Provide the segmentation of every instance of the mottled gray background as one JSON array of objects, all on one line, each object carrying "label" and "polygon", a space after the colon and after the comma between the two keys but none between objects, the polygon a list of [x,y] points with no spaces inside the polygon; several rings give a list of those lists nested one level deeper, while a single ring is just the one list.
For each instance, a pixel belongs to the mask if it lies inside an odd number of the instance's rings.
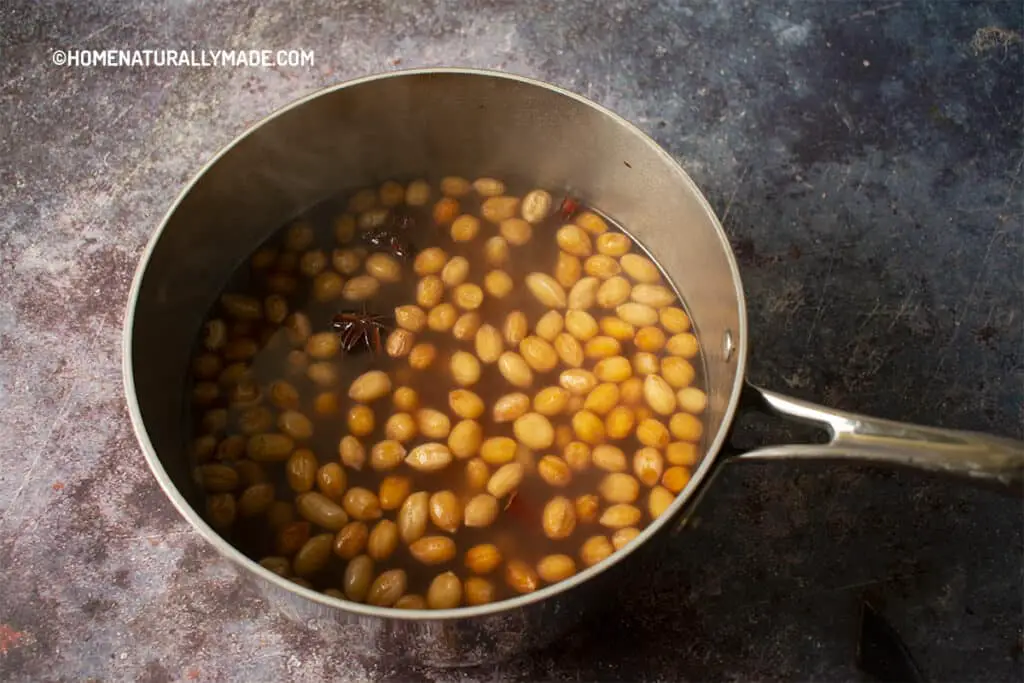
[{"label": "mottled gray background", "polygon": [[[719,211],[741,259],[751,310],[753,380],[800,396],[882,416],[1022,436],[1022,333],[1022,10],[1020,2],[722,0],[699,2],[327,2],[67,2],[45,0],[0,8],[0,502],[0,678],[7,680],[557,680],[864,679],[853,664],[858,600],[874,595],[932,680],[1022,680],[1022,512],[1018,502],[920,475],[855,467],[774,464],[731,467],[710,493],[699,525],[640,590],[624,592],[606,615],[549,649],[491,669],[437,673],[354,659],[341,644],[305,632],[273,611],[177,517],[145,469],[122,403],[119,338],[127,288],[142,247],[184,182],[218,149],[264,114],[323,86],[367,73],[420,65],[468,65],[497,68],[545,79],[598,100],[637,123],[685,164]],[[52,49],[67,48],[303,48],[316,50],[314,69],[58,68],[50,63]]]}]

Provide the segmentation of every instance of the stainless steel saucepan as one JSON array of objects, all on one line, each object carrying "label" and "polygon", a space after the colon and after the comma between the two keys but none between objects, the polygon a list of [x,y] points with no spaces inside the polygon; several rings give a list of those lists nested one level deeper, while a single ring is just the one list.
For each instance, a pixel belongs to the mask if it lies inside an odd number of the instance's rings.
[{"label": "stainless steel saucepan", "polygon": [[[338,646],[436,665],[468,665],[507,656],[551,640],[572,626],[623,568],[636,561],[636,550],[661,542],[683,527],[698,497],[724,462],[734,459],[851,459],[926,469],[1019,494],[1024,470],[1024,443],[980,434],[909,425],[835,411],[749,385],[745,378],[748,339],[744,294],[735,257],[714,211],[682,168],[659,146],[627,121],[583,98],[550,85],[505,74],[459,69],[404,71],[355,81],[317,93],[276,113],[230,144],[191,181],[174,204],[147,248],[133,283],[124,331],[124,382],[134,427],[148,463],[163,490],[196,531],[241,568],[292,617],[318,627],[339,629]],[[185,451],[185,385],[190,349],[204,314],[235,267],[270,233],[305,209],[342,189],[442,173],[519,179],[548,189],[567,187],[617,220],[650,250],[682,292],[704,350],[709,403],[706,415],[706,456],[672,507],[625,549],[568,580],[521,597],[483,606],[442,611],[400,611],[341,601],[301,587],[266,570],[228,544],[201,517]],[[826,444],[774,446],[736,454],[727,442],[737,410],[756,409],[821,426],[831,436]]]}]

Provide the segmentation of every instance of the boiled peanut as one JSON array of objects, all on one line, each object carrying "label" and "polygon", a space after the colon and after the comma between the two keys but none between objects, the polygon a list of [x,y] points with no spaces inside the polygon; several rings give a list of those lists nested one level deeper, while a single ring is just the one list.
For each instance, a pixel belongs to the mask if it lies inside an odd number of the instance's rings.
[{"label": "boiled peanut", "polygon": [[687,359],[692,358],[697,355],[699,348],[699,344],[697,339],[692,333],[679,333],[669,338],[665,345],[665,350],[670,354]]},{"label": "boiled peanut", "polygon": [[535,327],[536,335],[548,342],[552,342],[562,330],[564,326],[564,320],[560,311],[551,310],[542,316],[538,321]]},{"label": "boiled peanut", "polygon": [[283,434],[257,434],[250,437],[246,445],[246,454],[249,459],[259,462],[278,462],[286,460],[294,448],[294,441],[289,437]]},{"label": "boiled peanut", "polygon": [[552,198],[550,194],[543,190],[537,189],[529,192],[523,198],[520,209],[522,217],[528,222],[535,225],[546,219],[550,213],[552,206]]},{"label": "boiled peanut", "polygon": [[407,578],[405,570],[393,569],[384,572],[373,581],[366,596],[366,602],[372,605],[386,607],[393,606],[406,590]]},{"label": "boiled peanut", "polygon": [[480,195],[485,197],[498,196],[503,194],[505,190],[505,184],[501,181],[497,179],[486,177],[481,177],[472,182],[472,187]]},{"label": "boiled peanut", "polygon": [[620,257],[628,252],[632,245],[629,237],[621,233],[608,232],[598,235],[596,241],[596,246],[598,253],[613,257]]},{"label": "boiled peanut", "polygon": [[700,456],[697,444],[687,442],[677,441],[669,444],[665,452],[666,459],[670,464],[675,465],[693,466],[698,461]]},{"label": "boiled peanut", "polygon": [[452,376],[455,382],[462,386],[469,386],[474,384],[479,381],[481,373],[481,367],[479,362],[476,357],[469,353],[464,351],[458,351],[452,354],[450,361],[450,368]]},{"label": "boiled peanut", "polygon": [[482,429],[479,423],[471,419],[466,419],[455,424],[448,435],[448,446],[452,454],[458,458],[466,458],[476,454],[482,444]]},{"label": "boiled peanut", "polygon": [[616,314],[619,318],[632,325],[638,328],[655,324],[658,319],[658,314],[655,309],[647,305],[634,302],[627,302],[616,307]]},{"label": "boiled peanut", "polygon": [[378,496],[382,510],[392,510],[400,508],[404,501],[408,496],[411,490],[411,481],[408,477],[391,475],[382,479],[379,488]]},{"label": "boiled peanut", "polygon": [[385,348],[387,355],[393,358],[399,358],[407,356],[415,344],[415,335],[407,330],[403,329],[395,329],[389,335],[386,341]]},{"label": "boiled peanut", "polygon": [[501,466],[497,471],[492,474],[487,484],[487,492],[496,498],[501,498],[510,493],[518,487],[522,480],[525,473],[523,465],[518,462],[512,462]]},{"label": "boiled peanut", "polygon": [[673,307],[662,308],[659,314],[659,318],[662,326],[666,331],[672,334],[676,334],[686,332],[690,329],[690,321],[688,316],[681,308]]},{"label": "boiled peanut", "polygon": [[503,328],[503,335],[506,342],[513,347],[517,346],[526,336],[528,332],[528,325],[526,317],[521,311],[512,311],[506,318]]},{"label": "boiled peanut", "polygon": [[576,471],[582,471],[587,469],[591,462],[591,449],[589,445],[581,441],[570,441],[563,447],[563,455],[566,462],[570,468]]},{"label": "boiled peanut", "polygon": [[471,490],[481,490],[485,489],[491,475],[487,464],[480,458],[473,458],[466,463],[465,476],[467,487]]},{"label": "boiled peanut", "polygon": [[647,326],[639,329],[634,338],[634,344],[638,350],[646,352],[656,352],[661,350],[665,345],[666,341],[666,337],[664,333],[659,327],[651,326]]},{"label": "boiled peanut", "polygon": [[499,507],[497,499],[491,495],[486,493],[482,493],[474,496],[467,502],[464,511],[464,523],[466,527],[480,528],[490,526],[497,517],[499,511]]},{"label": "boiled peanut", "polygon": [[510,560],[506,565],[505,578],[508,585],[517,593],[524,594],[532,592],[536,590],[540,587],[540,580],[533,568],[524,562],[519,560]]},{"label": "boiled peanut", "polygon": [[584,262],[583,267],[587,275],[601,279],[607,279],[617,275],[621,270],[619,263],[612,257],[602,254],[596,254],[587,258]]},{"label": "boiled peanut", "polygon": [[381,441],[374,445],[371,450],[370,463],[372,468],[377,471],[385,471],[393,469],[399,466],[406,456],[406,450],[399,441],[389,439]]},{"label": "boiled peanut", "polygon": [[373,582],[373,560],[367,555],[358,555],[348,562],[345,571],[343,581],[343,592],[348,599],[357,602],[361,602],[365,600]]},{"label": "boiled peanut", "polygon": [[222,369],[222,361],[218,355],[211,353],[204,353],[195,358],[192,365],[194,374],[198,379],[209,380],[215,379]]},{"label": "boiled peanut", "polygon": [[440,226],[447,225],[453,221],[460,211],[460,206],[458,201],[450,197],[444,197],[436,202],[432,210],[432,217],[435,223]]},{"label": "boiled peanut", "polygon": [[426,205],[430,198],[431,190],[429,183],[422,179],[418,179],[411,182],[406,189],[405,194],[405,203],[411,206],[422,206]]},{"label": "boiled peanut", "polygon": [[247,487],[252,485],[269,481],[269,477],[265,469],[258,463],[248,460],[240,460],[234,463],[235,470],[237,471],[242,486]]},{"label": "boiled peanut", "polygon": [[452,333],[453,337],[461,341],[470,341],[474,339],[481,323],[480,315],[474,311],[470,311],[462,314],[456,321],[452,328]]},{"label": "boiled peanut", "polygon": [[554,430],[548,419],[544,415],[534,412],[527,413],[514,421],[513,430],[518,441],[533,450],[542,450],[551,446],[554,441]]},{"label": "boiled peanut", "polygon": [[375,417],[373,412],[368,406],[357,404],[351,407],[348,412],[346,417],[348,429],[351,435],[357,436],[364,436],[368,435],[373,431],[375,423]]},{"label": "boiled peanut", "polygon": [[515,197],[505,196],[499,196],[497,197],[490,197],[483,201],[480,208],[480,212],[483,217],[490,222],[497,224],[506,219],[513,217],[516,213],[519,207],[519,199]]},{"label": "boiled peanut", "polygon": [[601,515],[598,522],[603,526],[615,529],[633,526],[641,519],[642,515],[641,511],[636,507],[630,504],[621,503],[612,505],[605,510]]},{"label": "boiled peanut", "polygon": [[[691,383],[695,377],[696,372],[692,365],[685,359],[677,356],[667,356],[661,359],[661,374],[665,380],[672,387],[685,390]],[[677,400],[681,402],[678,394],[682,392],[677,392]]]},{"label": "boiled peanut", "polygon": [[571,368],[561,372],[559,378],[559,384],[573,395],[579,396],[583,396],[589,393],[598,383],[597,379],[592,372],[579,368]]},{"label": "boiled peanut", "polygon": [[281,413],[278,418],[278,428],[284,433],[296,440],[302,440],[309,439],[313,433],[313,426],[309,418],[297,411],[292,410],[288,410]]},{"label": "boiled peanut", "polygon": [[380,518],[382,513],[378,497],[373,491],[360,487],[352,487],[345,493],[342,504],[345,511],[352,519],[363,521],[370,521]]},{"label": "boiled peanut", "polygon": [[592,460],[595,466],[606,471],[615,473],[620,472],[625,472],[628,468],[627,458],[622,450],[615,446],[607,444],[603,444],[595,447],[592,453]]},{"label": "boiled peanut", "polygon": [[545,416],[553,416],[562,412],[567,406],[570,396],[569,392],[565,388],[554,386],[542,389],[533,399],[533,410]]},{"label": "boiled peanut", "polygon": [[628,253],[620,257],[620,264],[625,272],[635,281],[639,283],[658,283],[661,279],[661,273],[655,264],[648,258],[638,254]]},{"label": "boiled peanut", "polygon": [[[654,486],[661,478],[664,467],[664,459],[661,454],[657,449],[649,447],[645,447],[638,450],[633,457],[633,469],[638,479],[647,486]],[[617,501],[620,502],[633,502],[631,501]]]},{"label": "boiled peanut", "polygon": [[268,393],[270,401],[277,407],[284,410],[297,408],[299,401],[299,395],[294,385],[284,380],[281,380],[271,383]]},{"label": "boiled peanut", "polygon": [[428,588],[426,599],[427,606],[432,609],[453,609],[461,605],[463,590],[462,583],[455,573],[449,571],[441,574],[434,578]]},{"label": "boiled peanut", "polygon": [[511,277],[505,272],[501,270],[492,270],[485,275],[484,282],[484,290],[491,296],[499,299],[504,298],[510,294],[514,288],[514,284]]},{"label": "boiled peanut", "polygon": [[554,272],[554,277],[564,288],[569,289],[573,287],[579,280],[582,274],[582,263],[579,258],[563,251],[559,251]]},{"label": "boiled peanut", "polygon": [[503,343],[501,333],[491,325],[485,324],[478,329],[475,339],[475,348],[477,356],[482,362],[490,364],[496,362],[499,358],[503,350]]},{"label": "boiled peanut", "polygon": [[572,367],[577,368],[583,364],[585,356],[583,347],[575,337],[567,332],[558,333],[554,341],[554,349],[563,363]]},{"label": "boiled peanut", "polygon": [[369,275],[355,276],[343,284],[342,297],[349,301],[363,301],[375,296],[379,290],[380,286],[380,281]]},{"label": "boiled peanut", "polygon": [[507,262],[509,254],[509,247],[507,242],[502,236],[495,236],[490,238],[485,242],[484,249],[485,262],[492,267],[499,267],[503,265]]},{"label": "boiled peanut", "polygon": [[478,234],[480,227],[480,220],[474,216],[467,214],[463,214],[453,221],[450,228],[450,233],[454,242],[464,242],[471,241]]},{"label": "boiled peanut", "polygon": [[374,190],[367,188],[363,188],[352,195],[349,199],[347,209],[352,213],[359,213],[367,211],[373,208],[377,205],[377,194]]},{"label": "boiled peanut", "polygon": [[295,521],[296,517],[296,511],[295,507],[291,502],[281,501],[275,501],[268,509],[266,515],[267,524],[271,531],[276,532]]},{"label": "boiled peanut", "polygon": [[425,598],[417,594],[405,594],[397,600],[393,606],[395,609],[416,610],[422,610],[427,608],[427,604]]},{"label": "boiled peanut", "polygon": [[348,395],[352,400],[365,403],[372,402],[390,393],[392,386],[390,378],[384,371],[375,370],[364,373],[354,380],[349,389]]},{"label": "boiled peanut", "polygon": [[597,300],[597,293],[601,286],[601,282],[597,277],[588,277],[577,280],[570,290],[567,299],[568,308],[585,310],[593,307]]},{"label": "boiled peanut", "polygon": [[483,401],[479,396],[471,391],[464,389],[449,391],[448,400],[450,410],[460,417],[467,419],[475,419],[481,416],[485,409]]},{"label": "boiled peanut", "polygon": [[664,487],[660,486],[655,486],[651,491],[648,498],[648,511],[652,519],[656,519],[660,516],[670,507],[673,502],[675,497],[671,491]]},{"label": "boiled peanut", "polygon": [[430,310],[427,317],[427,325],[429,329],[438,332],[446,332],[452,329],[459,314],[455,306],[450,303],[440,303]]},{"label": "boiled peanut", "polygon": [[676,410],[677,404],[676,397],[672,388],[665,379],[655,374],[650,374],[645,378],[643,388],[644,397],[647,403],[653,411],[661,415],[670,415]]},{"label": "boiled peanut", "polygon": [[339,445],[339,453],[340,459],[346,466],[356,470],[361,470],[366,460],[366,454],[365,449],[361,442],[355,437],[351,435],[347,435],[340,440]]},{"label": "boiled peanut", "polygon": [[289,486],[295,493],[302,493],[312,490],[318,467],[317,457],[309,449],[297,449],[289,456],[286,466],[286,475]]},{"label": "boiled peanut", "polygon": [[525,220],[520,218],[513,217],[501,221],[499,227],[499,231],[509,244],[519,246],[526,244],[530,239],[532,235],[532,228],[530,223]]},{"label": "boiled peanut", "polygon": [[583,258],[590,256],[593,250],[590,236],[583,230],[579,227],[573,224],[565,224],[556,232],[556,241],[559,247],[566,252],[572,255]]},{"label": "boiled peanut", "polygon": [[462,519],[463,513],[462,506],[458,499],[452,491],[444,490],[431,495],[429,501],[429,509],[431,521],[440,529],[453,533],[457,530]]},{"label": "boiled peanut", "polygon": [[498,359],[498,369],[502,376],[512,385],[521,388],[527,388],[533,383],[533,375],[531,369],[522,356],[514,352],[506,351],[501,354]]},{"label": "boiled peanut", "polygon": [[630,295],[632,300],[638,303],[645,304],[653,307],[659,309],[669,306],[677,300],[675,293],[668,288],[662,285],[647,284],[641,283],[633,287]]},{"label": "boiled peanut", "polygon": [[535,272],[526,276],[525,281],[527,287],[536,299],[544,306],[558,309],[565,308],[567,301],[565,290],[553,277],[544,273]]},{"label": "boiled peanut", "polygon": [[627,545],[640,534],[640,530],[634,527],[624,527],[615,531],[612,536],[612,544],[615,550],[620,550]]},{"label": "boiled peanut", "polygon": [[346,275],[354,275],[362,265],[362,254],[358,251],[354,249],[335,249],[332,253],[332,266],[340,273]]},{"label": "boiled peanut", "polygon": [[392,207],[401,204],[404,200],[406,192],[404,186],[393,180],[387,180],[381,184],[378,190],[378,195],[381,205],[388,207]]},{"label": "boiled peanut", "polygon": [[614,548],[608,538],[602,535],[589,537],[582,545],[580,552],[580,558],[584,565],[588,567],[592,566],[604,560],[614,552]]},{"label": "boiled peanut", "polygon": [[689,413],[696,415],[703,413],[707,406],[707,396],[701,389],[694,387],[688,387],[681,390],[676,394],[679,407]]},{"label": "boiled peanut", "polygon": [[620,276],[613,276],[602,282],[596,293],[595,299],[598,306],[607,309],[611,309],[615,308],[629,300],[631,286],[627,279]]},{"label": "boiled peanut", "polygon": [[433,344],[427,343],[418,343],[409,351],[408,358],[410,367],[417,370],[423,370],[431,366],[437,355],[437,349]]},{"label": "boiled peanut", "polygon": [[616,317],[610,316],[606,316],[599,320],[599,328],[602,333],[619,341],[628,341],[633,339],[635,335],[635,328],[630,324]]},{"label": "boiled peanut", "polygon": [[406,463],[415,469],[422,472],[429,472],[441,470],[451,463],[452,453],[443,443],[429,442],[415,447],[406,458]]},{"label": "boiled peanut", "polygon": [[559,457],[551,455],[546,455],[538,462],[537,469],[538,473],[545,482],[554,487],[563,487],[568,485],[572,478],[571,471],[568,464]]},{"label": "boiled peanut", "polygon": [[343,507],[332,501],[321,493],[315,492],[306,492],[296,497],[295,503],[299,514],[305,519],[328,530],[338,531],[349,521],[348,516]]},{"label": "boiled peanut", "polygon": [[228,316],[240,320],[258,320],[262,319],[262,307],[260,301],[254,297],[238,294],[226,293],[221,295],[220,302],[223,309]]},{"label": "boiled peanut", "polygon": [[381,253],[373,253],[367,257],[365,264],[366,273],[383,283],[391,283],[401,281],[401,265],[395,258],[387,254]]},{"label": "boiled peanut", "polygon": [[343,559],[351,560],[364,551],[369,535],[368,527],[364,522],[355,521],[347,524],[339,531],[335,537],[333,547],[334,553]]},{"label": "boiled peanut", "polygon": [[703,424],[700,419],[688,413],[676,413],[670,419],[669,426],[669,430],[674,438],[681,441],[698,442],[703,434]]},{"label": "boiled peanut", "polygon": [[597,496],[593,494],[585,494],[576,498],[574,502],[574,508],[578,523],[591,523],[596,520],[599,512],[599,500]]},{"label": "boiled peanut", "polygon": [[493,584],[489,580],[479,577],[472,576],[465,579],[463,587],[464,597],[466,604],[471,606],[487,604],[493,602],[496,598],[496,590]]},{"label": "boiled peanut", "polygon": [[308,577],[322,570],[327,564],[330,558],[334,538],[334,534],[324,533],[310,538],[297,552],[292,563],[292,570],[295,575],[301,577]]},{"label": "boiled peanut", "polygon": [[587,410],[580,410],[572,417],[572,425],[577,438],[582,441],[591,444],[600,444],[605,438],[605,432],[604,425],[600,418],[595,414]]},{"label": "boiled peanut", "polygon": [[563,554],[555,554],[546,556],[539,561],[537,567],[537,574],[545,581],[549,583],[554,583],[568,578],[576,573],[576,568],[575,561],[567,555]]},{"label": "boiled peanut", "polygon": [[418,305],[426,309],[431,309],[440,304],[444,295],[444,282],[436,275],[428,275],[421,278],[417,284],[415,297]]},{"label": "boiled peanut", "polygon": [[453,257],[445,264],[440,272],[442,281],[447,287],[454,287],[464,283],[468,277],[470,266],[469,260],[461,256]]},{"label": "boiled peanut", "polygon": [[444,412],[429,408],[422,408],[417,411],[415,415],[419,432],[425,437],[438,440],[447,438],[450,432],[451,425],[449,417]]},{"label": "boiled peanut", "polygon": [[607,336],[599,335],[588,340],[584,346],[584,352],[586,357],[600,359],[618,355],[621,351],[621,345],[618,340]]},{"label": "boiled peanut", "polygon": [[622,472],[613,472],[606,475],[600,483],[598,489],[602,497],[610,503],[632,503],[636,501],[639,495],[639,484],[633,476]]},{"label": "boiled peanut", "polygon": [[669,430],[661,423],[656,420],[648,418],[640,421],[637,426],[636,433],[637,439],[645,446],[661,449],[666,447],[669,441]]},{"label": "boiled peanut", "polygon": [[413,305],[405,305],[394,308],[395,321],[399,327],[414,333],[422,331],[426,325],[427,321],[427,314],[417,306]]},{"label": "boiled peanut", "polygon": [[559,356],[550,343],[538,336],[531,335],[523,339],[519,346],[520,353],[528,365],[534,370],[540,372],[546,372],[554,369],[558,365]]},{"label": "boiled peanut", "polygon": [[401,411],[408,412],[415,411],[419,406],[419,397],[415,390],[409,387],[403,387],[396,388],[392,397],[392,401],[395,408]]},{"label": "boiled peanut", "polygon": [[508,437],[493,437],[484,441],[480,448],[480,456],[483,461],[491,465],[503,465],[514,460],[516,455],[516,442],[512,439]]},{"label": "boiled peanut", "polygon": [[447,196],[458,198],[464,196],[470,192],[472,188],[471,182],[459,176],[448,176],[443,178],[440,183],[440,188],[442,193]]},{"label": "boiled peanut", "polygon": [[246,452],[247,444],[245,437],[238,435],[232,435],[221,441],[216,450],[216,456],[218,460],[225,461],[231,461],[238,460]]},{"label": "boiled peanut", "polygon": [[573,502],[563,496],[556,496],[546,504],[542,513],[542,525],[545,535],[552,539],[563,539],[571,535],[576,525],[576,517]]},{"label": "boiled peanut", "polygon": [[568,333],[581,342],[585,342],[596,335],[599,330],[596,320],[586,311],[573,309],[567,312],[565,316],[565,328]]},{"label": "boiled peanut", "polygon": [[451,560],[456,555],[456,543],[448,536],[435,535],[420,538],[409,545],[409,552],[415,559],[423,564],[430,565],[442,564]]},{"label": "boiled peanut", "polygon": [[599,415],[605,415],[610,411],[618,404],[620,394],[619,385],[612,383],[604,383],[597,386],[588,394],[584,403],[583,408]]},{"label": "boiled peanut", "polygon": [[383,561],[393,554],[398,544],[398,528],[394,521],[383,519],[378,522],[370,533],[367,542],[366,553],[373,559],[377,561]]},{"label": "boiled peanut", "polygon": [[429,518],[429,493],[421,491],[409,495],[402,504],[397,515],[397,522],[400,536],[403,542],[410,545],[424,536]]},{"label": "boiled peanut", "polygon": [[517,392],[504,395],[498,398],[495,402],[492,409],[492,417],[495,422],[501,423],[513,421],[527,412],[530,406],[530,400],[528,396],[522,393]]},{"label": "boiled peanut", "polygon": [[193,389],[193,401],[200,405],[208,405],[212,403],[219,397],[220,391],[219,387],[214,382],[198,382]]},{"label": "boiled peanut", "polygon": [[494,544],[480,544],[469,549],[466,553],[464,560],[465,566],[472,572],[476,574],[483,575],[489,574],[497,568],[501,563],[503,558],[499,549]]},{"label": "boiled peanut", "polygon": [[207,464],[196,468],[196,479],[206,493],[224,493],[234,491],[239,485],[239,476],[236,470],[229,466],[221,464]]},{"label": "boiled peanut", "polygon": [[661,484],[668,490],[674,494],[681,492],[688,483],[691,477],[690,471],[687,467],[679,466],[674,466],[667,469],[662,476]]}]

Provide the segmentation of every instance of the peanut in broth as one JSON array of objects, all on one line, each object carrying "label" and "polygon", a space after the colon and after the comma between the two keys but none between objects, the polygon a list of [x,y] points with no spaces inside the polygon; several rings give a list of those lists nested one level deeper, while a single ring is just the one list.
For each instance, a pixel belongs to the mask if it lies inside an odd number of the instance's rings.
[{"label": "peanut in broth", "polygon": [[[506,599],[564,579],[624,547],[682,491],[702,453],[704,394],[699,348],[682,303],[663,274],[627,234],[605,217],[584,208],[565,221],[544,191],[512,195],[498,180],[446,178],[439,185],[391,183],[325,202],[275,234],[234,274],[200,335],[193,365],[192,454],[197,480],[206,494],[206,517],[231,543],[275,573],[334,596],[385,606],[440,608]],[[380,333],[380,350],[344,350],[347,340],[332,328],[332,318],[344,309],[391,317]],[[397,259],[404,240],[365,241],[366,231],[382,227],[399,211],[419,254]]]}]

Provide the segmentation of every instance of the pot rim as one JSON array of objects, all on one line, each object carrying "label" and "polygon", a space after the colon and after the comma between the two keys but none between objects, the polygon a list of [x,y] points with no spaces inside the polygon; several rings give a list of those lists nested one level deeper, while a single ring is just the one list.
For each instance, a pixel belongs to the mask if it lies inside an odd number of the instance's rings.
[{"label": "pot rim", "polygon": [[[194,174],[175,199],[146,245],[135,272],[129,294],[122,336],[122,368],[125,396],[133,429],[149,468],[163,491],[177,510],[205,540],[238,566],[281,588],[323,605],[364,616],[413,621],[440,621],[484,617],[522,608],[573,589],[623,561],[648,540],[676,518],[710,476],[735,415],[744,385],[748,349],[746,303],[737,261],[718,217],[702,192],[678,162],[649,136],[632,123],[607,108],[569,90],[532,78],[494,70],[456,67],[434,67],[397,70],[353,79],[320,89],[278,109],[251,125],[222,148]],[[135,389],[132,347],[135,310],[143,279],[153,252],[171,218],[182,202],[212,167],[248,136],[267,123],[313,100],[342,89],[386,79],[430,75],[457,75],[505,79],[548,90],[572,99],[613,120],[652,149],[682,181],[699,201],[715,229],[724,248],[737,296],[738,329],[733,332],[732,341],[737,367],[732,389],[718,432],[707,448],[707,453],[686,486],[662,515],[644,528],[634,541],[602,561],[564,580],[531,593],[483,605],[441,610],[406,610],[378,607],[331,597],[299,585],[266,569],[223,539],[186,500],[174,484],[157,455],[144,424]]]}]

